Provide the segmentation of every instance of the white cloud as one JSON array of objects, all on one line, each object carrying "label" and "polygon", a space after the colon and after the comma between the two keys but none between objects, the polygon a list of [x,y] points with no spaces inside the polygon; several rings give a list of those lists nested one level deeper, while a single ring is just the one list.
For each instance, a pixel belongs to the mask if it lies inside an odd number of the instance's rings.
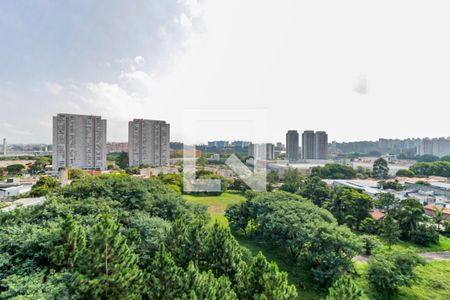
[{"label": "white cloud", "polygon": [[[434,7],[424,5],[418,1],[379,1],[375,3],[360,0],[350,1],[283,1],[282,5],[275,1],[253,0],[229,0],[225,1],[207,1],[202,8],[206,32],[199,34],[191,32],[184,55],[172,57],[172,64],[160,73],[146,67],[145,58],[153,60],[150,52],[120,60],[122,73],[114,80],[106,82],[91,82],[82,93],[82,104],[79,109],[91,110],[113,120],[127,121],[135,117],[166,119],[171,122],[173,135],[180,131],[182,111],[186,108],[260,108],[270,110],[268,138],[273,141],[283,141],[287,129],[304,129],[329,130],[330,140],[376,139],[380,137],[438,136],[447,135],[450,130],[446,109],[435,110],[432,115],[423,114],[420,103],[426,103],[430,107],[446,108],[450,93],[448,88],[450,81],[450,44],[445,38],[450,22],[445,13],[445,1]],[[192,15],[177,16],[176,21],[192,27]],[[204,139],[220,138],[214,128],[206,128]],[[407,127],[395,126],[410,119],[420,119],[421,123]],[[385,121],[374,127],[372,116],[382,116]],[[236,131],[236,138],[251,139]],[[366,95],[363,105],[361,95]]]},{"label": "white cloud", "polygon": [[47,89],[51,94],[56,95],[54,96],[60,95],[64,88],[59,84],[55,82],[47,82],[45,85]]},{"label": "white cloud", "polygon": [[140,56],[136,56],[134,59],[134,62],[139,65],[145,62],[145,61],[144,57]]},{"label": "white cloud", "polygon": [[359,75],[355,78],[355,82],[353,86],[353,90],[358,93],[362,95],[366,95],[368,92],[368,87],[367,76],[362,74],[360,75]]},{"label": "white cloud", "polygon": [[0,127],[7,129],[14,128],[14,125],[8,122],[0,122]]}]

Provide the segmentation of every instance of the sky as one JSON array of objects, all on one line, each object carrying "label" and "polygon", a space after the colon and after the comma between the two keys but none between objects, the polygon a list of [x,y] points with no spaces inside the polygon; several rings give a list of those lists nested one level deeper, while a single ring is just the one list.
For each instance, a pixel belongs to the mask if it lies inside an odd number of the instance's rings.
[{"label": "sky", "polygon": [[285,141],[286,130],[327,130],[330,141],[376,140],[381,137],[394,138],[450,136],[449,112],[450,108],[450,22],[448,1],[386,0],[373,1],[229,0],[140,0],[130,1],[108,0],[46,0],[36,1],[0,1],[0,138],[6,137],[10,143],[52,143],[52,117],[58,113],[96,114],[108,120],[108,141],[127,141],[127,121],[137,118],[165,120],[171,124],[171,140],[196,143],[219,139],[240,140],[253,140],[255,136],[254,126],[263,126],[257,130],[267,142]]}]

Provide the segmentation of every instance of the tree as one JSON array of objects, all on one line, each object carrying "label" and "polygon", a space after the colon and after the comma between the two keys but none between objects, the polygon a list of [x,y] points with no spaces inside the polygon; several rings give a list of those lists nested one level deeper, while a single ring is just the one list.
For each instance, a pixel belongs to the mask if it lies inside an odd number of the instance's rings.
[{"label": "tree", "polygon": [[74,180],[83,179],[88,176],[88,174],[87,172],[83,170],[78,168],[73,168],[75,169],[69,169],[68,173],[69,179]]},{"label": "tree", "polygon": [[439,160],[444,161],[450,162],[450,155],[446,155],[446,156],[441,157],[441,159]]},{"label": "tree", "polygon": [[380,158],[376,160],[373,165],[373,169],[372,173],[374,178],[381,179],[387,178],[388,177],[389,169],[387,161],[383,158]]},{"label": "tree", "polygon": [[411,177],[409,178],[416,176],[416,175],[413,171],[406,169],[400,169],[402,170],[398,170],[396,174],[397,177]]},{"label": "tree", "polygon": [[365,296],[363,291],[359,287],[349,275],[345,275],[335,282],[332,287],[329,288],[328,293],[326,300],[357,300],[364,299]]},{"label": "tree", "polygon": [[366,255],[370,255],[379,248],[380,248],[381,244],[381,243],[377,237],[376,236],[368,235],[362,235],[361,238],[361,240],[363,244],[364,251]]},{"label": "tree", "polygon": [[79,225],[75,220],[72,215],[68,215],[63,223],[60,237],[62,244],[55,247],[51,253],[50,257],[53,263],[57,266],[66,268],[70,271],[76,266],[77,266],[80,258],[85,250],[86,246],[86,234],[82,226]]},{"label": "tree", "polygon": [[435,162],[420,162],[415,164],[410,167],[411,172],[412,171],[419,176],[435,176],[450,177],[450,162],[446,161],[437,161]]},{"label": "tree", "polygon": [[267,182],[270,184],[274,184],[278,182],[279,182],[280,178],[279,177],[278,172],[274,171],[275,170],[271,170],[269,174],[267,176]]},{"label": "tree", "polygon": [[102,216],[98,218],[98,223],[93,227],[89,242],[83,255],[83,260],[78,263],[75,269],[80,273],[77,277],[75,285],[83,295],[88,298],[117,299],[132,299],[137,298],[141,294],[140,287],[141,285],[142,273],[137,264],[137,257],[129,247],[125,238],[121,233],[121,229],[117,223],[108,216]]},{"label": "tree", "polygon": [[230,228],[233,232],[237,232],[241,231],[245,234],[247,233],[246,231],[250,218],[250,214],[247,203],[237,203],[231,205],[226,209],[225,216],[228,219]]},{"label": "tree", "polygon": [[424,209],[422,204],[417,200],[412,198],[408,198],[401,201],[400,208],[397,214],[397,219],[399,222],[400,227],[402,231],[402,236],[403,236],[411,240],[415,233],[420,222],[424,220]]},{"label": "tree", "polygon": [[419,156],[416,158],[418,162],[435,162],[439,160],[439,157],[434,155],[428,154],[424,154],[426,155]]},{"label": "tree", "polygon": [[32,188],[30,192],[30,195],[34,197],[40,197],[48,195],[50,193],[59,187],[60,185],[59,181],[56,178],[47,176],[44,176],[39,178],[39,179],[36,183]]},{"label": "tree", "polygon": [[352,188],[342,187],[336,189],[333,201],[331,204],[331,210],[337,219],[340,224],[344,223],[353,228],[359,230],[361,225],[362,221],[370,216],[370,212],[373,207],[373,201],[371,197],[363,192]]},{"label": "tree", "polygon": [[435,229],[433,226],[429,226],[428,224],[420,224],[417,228],[417,230],[412,238],[412,241],[418,245],[427,246],[434,244],[438,244],[439,242],[439,234]]},{"label": "tree", "polygon": [[303,179],[304,179],[299,170],[294,168],[289,168],[285,171],[284,178],[284,183],[280,188],[280,190],[292,193],[296,193],[300,189],[303,184]]},{"label": "tree", "polygon": [[426,262],[416,254],[416,253],[410,250],[395,250],[397,251],[386,253],[377,253],[373,255],[369,261],[368,274],[369,280],[379,294],[389,298],[395,295],[398,291],[399,287],[404,286],[410,286],[419,279],[417,275],[414,271],[415,267]]},{"label": "tree", "polygon": [[382,221],[381,224],[381,237],[382,237],[387,241],[389,249],[390,250],[392,245],[397,242],[401,234],[399,225],[391,215],[386,215]]},{"label": "tree", "polygon": [[323,179],[352,179],[356,177],[356,171],[351,167],[338,164],[327,164],[323,167],[313,167],[311,170],[311,177],[317,176]]},{"label": "tree", "polygon": [[216,277],[224,275],[230,278],[233,283],[239,270],[238,266],[242,258],[242,251],[238,242],[236,241],[228,228],[222,227],[219,224],[215,223],[210,230],[205,242],[205,265],[200,264],[200,269],[207,270],[211,270]]},{"label": "tree", "polygon": [[274,262],[269,263],[260,251],[253,259],[249,266],[242,272],[238,282],[239,295],[241,299],[293,299],[297,298],[297,292],[295,286],[289,284],[287,277],[287,273],[279,271],[278,267]]},{"label": "tree", "polygon": [[433,210],[434,215],[433,216],[433,220],[437,226],[438,230],[440,230],[442,224],[445,219],[444,211],[442,208],[436,207]]},{"label": "tree", "polygon": [[375,206],[385,212],[385,214],[390,215],[394,213],[398,208],[400,204],[400,201],[394,194],[390,193],[381,193],[375,201]]},{"label": "tree", "polygon": [[196,266],[191,261],[183,275],[183,299],[218,299],[231,300],[238,299],[230,281],[227,277],[223,276],[219,278],[215,278],[211,271],[205,272],[200,272]]},{"label": "tree", "polygon": [[51,159],[48,157],[40,157],[35,160],[35,161],[29,168],[29,173],[33,175],[42,174],[45,172],[45,167],[50,164],[51,164]]},{"label": "tree", "polygon": [[319,207],[323,206],[325,202],[329,201],[331,197],[331,190],[327,186],[325,182],[319,177],[315,176],[308,179],[304,186],[301,190],[300,195],[310,200]]},{"label": "tree", "polygon": [[13,164],[6,167],[6,171],[7,171],[9,175],[18,175],[22,173],[25,168],[25,166],[21,164]]},{"label": "tree", "polygon": [[182,269],[176,265],[170,253],[166,251],[164,244],[162,244],[159,251],[157,253],[150,268],[151,269],[150,273],[146,279],[146,293],[150,299],[157,299],[168,300],[177,298],[183,291],[183,286]]},{"label": "tree", "polygon": [[129,156],[127,152],[120,152],[120,153],[115,159],[115,164],[120,168],[124,170],[129,166]]},{"label": "tree", "polygon": [[240,178],[237,178],[232,181],[232,182],[228,187],[229,190],[234,190],[242,192],[244,192],[249,189],[250,189],[248,185]]}]

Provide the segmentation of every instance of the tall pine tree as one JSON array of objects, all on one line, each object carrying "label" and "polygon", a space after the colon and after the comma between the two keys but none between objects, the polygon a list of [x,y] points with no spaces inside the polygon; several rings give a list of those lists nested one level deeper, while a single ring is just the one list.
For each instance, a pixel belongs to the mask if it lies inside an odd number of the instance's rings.
[{"label": "tall pine tree", "polygon": [[117,223],[108,216],[102,216],[98,218],[98,223],[94,226],[89,240],[89,244],[84,253],[82,264],[78,265],[77,288],[82,292],[84,297],[94,299],[137,299],[141,297],[141,288],[142,273],[137,264],[137,257],[128,246],[126,238],[121,233],[121,229]]}]

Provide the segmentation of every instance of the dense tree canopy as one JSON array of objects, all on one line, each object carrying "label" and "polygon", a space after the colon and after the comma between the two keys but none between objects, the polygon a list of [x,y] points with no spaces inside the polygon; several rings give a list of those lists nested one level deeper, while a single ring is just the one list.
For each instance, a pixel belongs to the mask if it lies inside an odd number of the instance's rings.
[{"label": "dense tree canopy", "polygon": [[310,265],[314,277],[320,284],[327,285],[344,273],[350,270],[352,265],[351,260],[354,255],[360,251],[361,247],[360,241],[347,227],[339,226],[331,213],[324,209],[319,208],[309,201],[299,196],[284,192],[276,192],[272,193],[262,193],[244,203],[232,206],[225,212],[233,230],[245,230],[251,223],[254,229],[252,233],[268,243],[288,252],[295,262]]},{"label": "dense tree canopy", "polygon": [[319,167],[313,167],[311,170],[311,176],[317,176],[323,179],[352,179],[356,177],[357,172],[351,167],[338,164],[328,164],[323,167],[317,166]]},{"label": "dense tree canopy", "polygon": [[[0,213],[0,298],[35,299],[251,299],[256,295],[261,299],[293,299],[297,297],[297,290],[288,283],[286,274],[279,271],[275,263],[270,263],[261,255],[253,257],[238,244],[228,228],[208,225],[209,218],[205,209],[187,204],[171,187],[156,179],[144,180],[121,175],[111,176],[88,176],[74,180],[71,185],[53,190],[44,204]],[[41,186],[54,184],[50,180],[42,178]]]},{"label": "dense tree canopy", "polygon": [[350,227],[359,230],[363,221],[370,216],[370,212],[373,207],[373,199],[368,195],[362,191],[350,188],[344,187],[337,187],[334,193],[333,200],[331,203],[330,209],[340,224],[346,224]]},{"label": "dense tree canopy", "polygon": [[25,170],[25,166],[21,164],[13,164],[6,167],[6,171],[7,171],[9,175],[16,175],[20,174]]},{"label": "dense tree canopy", "polygon": [[410,168],[411,171],[420,176],[437,176],[450,177],[450,162],[446,161],[438,161],[434,162],[420,162],[413,165]]}]

